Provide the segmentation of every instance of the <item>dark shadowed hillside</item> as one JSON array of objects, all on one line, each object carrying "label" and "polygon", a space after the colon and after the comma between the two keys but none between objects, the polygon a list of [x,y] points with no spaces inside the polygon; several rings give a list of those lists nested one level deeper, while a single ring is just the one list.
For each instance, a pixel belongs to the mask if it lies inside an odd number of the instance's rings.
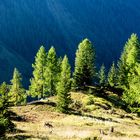
[{"label": "dark shadowed hillside", "polygon": [[89,38],[94,44],[96,48],[97,56],[97,63],[100,64],[104,62],[108,67],[112,61],[112,60],[116,60],[119,56],[123,46],[130,34],[134,32],[140,35],[140,4],[139,0],[68,0],[2,0],[0,3],[0,74],[0,80],[8,80],[11,78],[10,76],[13,69],[11,68],[17,67],[22,73],[25,78],[30,77],[31,69],[31,64],[36,53],[40,45],[45,45],[48,50],[51,45],[54,45],[59,55],[67,53],[70,59],[71,63],[74,58],[77,45],[83,38]]}]

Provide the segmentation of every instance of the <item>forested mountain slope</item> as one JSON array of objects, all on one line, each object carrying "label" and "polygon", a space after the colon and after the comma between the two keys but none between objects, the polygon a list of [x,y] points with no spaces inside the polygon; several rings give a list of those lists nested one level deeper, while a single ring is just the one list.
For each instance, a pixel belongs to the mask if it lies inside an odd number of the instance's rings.
[{"label": "forested mountain slope", "polygon": [[62,55],[67,53],[69,57],[72,65],[74,58],[76,49],[79,42],[84,38],[89,38],[94,44],[96,49],[97,55],[97,64],[105,63],[108,67],[112,61],[118,58],[125,42],[132,32],[134,32],[140,35],[140,4],[139,0],[72,0],[29,0],[2,0],[0,3],[0,71],[1,75],[0,77],[0,81],[9,80],[14,67],[17,67],[26,78],[30,77],[31,69],[31,64],[38,49],[42,45],[46,46],[47,50],[52,45],[54,45],[57,51],[58,55]]}]

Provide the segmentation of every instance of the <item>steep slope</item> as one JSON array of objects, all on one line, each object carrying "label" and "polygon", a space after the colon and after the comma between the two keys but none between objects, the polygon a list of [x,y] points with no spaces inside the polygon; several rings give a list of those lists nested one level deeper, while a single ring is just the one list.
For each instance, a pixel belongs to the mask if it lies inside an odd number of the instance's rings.
[{"label": "steep slope", "polygon": [[[29,73],[31,73],[30,68],[29,70],[30,64],[30,63],[26,61],[25,60],[25,59],[20,56],[21,55],[15,54],[16,53],[10,51],[7,49],[6,48],[1,42],[0,44],[0,60],[1,72],[0,70],[1,76],[1,80],[9,81],[9,78],[13,78],[12,77],[11,73],[12,74],[15,67],[16,67],[21,70],[20,72],[22,73],[23,79],[23,80],[27,80],[29,77]],[[24,70],[23,68],[24,66]]]},{"label": "steep slope", "polygon": [[[67,53],[69,57],[72,64],[74,59],[76,49],[78,44],[82,39],[86,37],[90,39],[94,44],[96,48],[97,56],[97,64],[99,65],[104,62],[108,67],[112,61],[112,60],[116,60],[119,56],[123,46],[130,34],[134,32],[140,35],[140,4],[139,0],[111,0],[77,0],[79,1],[72,0],[68,1],[64,0],[42,0],[44,1],[36,0],[4,0],[0,2],[0,42],[2,42],[4,48],[9,51],[15,56],[20,56],[24,62],[31,64],[36,53],[40,45],[45,45],[48,50],[51,45],[54,45],[59,55],[63,55]],[[10,79],[9,75],[12,73],[7,69],[11,69],[13,67],[5,64],[5,70],[1,65],[0,72],[4,71],[5,74],[1,75],[0,81]],[[26,72],[22,61],[18,62],[20,60],[16,59],[10,63],[14,66],[19,67],[20,71],[21,71],[27,75],[31,74]],[[31,70],[31,65],[26,68]],[[7,53],[6,57],[9,57]]]},{"label": "steep slope", "polygon": [[[56,97],[52,97],[47,99],[47,100],[35,102],[30,105],[15,107],[10,108],[14,113],[13,119],[15,124],[18,131],[9,135],[9,140],[22,139],[26,139],[32,140],[36,139],[38,140],[42,139],[59,140],[90,140],[98,138],[104,140],[139,140],[140,136],[139,129],[140,131],[140,118],[135,115],[137,114],[130,114],[121,109],[116,107],[113,102],[111,102],[103,98],[91,95],[84,94],[80,92],[75,92],[70,94],[73,102],[71,106],[72,110],[75,110],[75,113],[66,114],[58,113],[55,106],[56,102]],[[118,97],[112,94],[108,97],[115,99]],[[111,128],[115,128],[113,132],[110,132]],[[92,98],[93,102],[92,103],[90,99]]]}]

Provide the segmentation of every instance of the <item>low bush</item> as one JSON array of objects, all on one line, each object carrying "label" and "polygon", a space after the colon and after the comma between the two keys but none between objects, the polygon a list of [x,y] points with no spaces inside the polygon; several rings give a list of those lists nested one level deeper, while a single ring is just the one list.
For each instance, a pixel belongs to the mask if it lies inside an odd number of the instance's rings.
[{"label": "low bush", "polygon": [[90,105],[94,104],[93,96],[91,95],[87,97],[84,99],[84,104],[86,105]]},{"label": "low bush", "polygon": [[8,118],[5,118],[1,116],[0,119],[0,136],[6,135],[5,134],[6,132],[10,132],[14,130],[15,126]]},{"label": "low bush", "polygon": [[6,130],[7,126],[7,119],[4,119],[2,116],[0,119],[0,137],[4,135],[5,135]]}]

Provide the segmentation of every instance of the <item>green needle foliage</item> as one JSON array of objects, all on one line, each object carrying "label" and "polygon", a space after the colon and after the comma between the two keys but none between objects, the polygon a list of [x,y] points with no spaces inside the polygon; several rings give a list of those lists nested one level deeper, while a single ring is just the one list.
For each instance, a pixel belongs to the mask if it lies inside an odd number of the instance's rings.
[{"label": "green needle foliage", "polygon": [[107,78],[109,86],[114,87],[115,86],[117,81],[117,77],[116,70],[114,62],[113,63],[109,71],[108,76],[108,80]]},{"label": "green needle foliage", "polygon": [[136,68],[139,64],[140,60],[139,51],[140,51],[140,47],[139,40],[136,34],[132,34],[130,38],[127,43],[126,43],[120,59],[118,63],[118,83],[121,87],[125,88],[129,88],[129,79],[131,79],[133,74],[135,73]]},{"label": "green needle foliage", "polygon": [[125,91],[123,95],[123,98],[126,102],[127,103],[131,105],[134,104],[140,104],[139,97],[140,99],[140,93],[139,95],[140,87],[140,42],[136,34],[132,34],[131,37],[126,44],[124,48],[124,50],[120,59],[119,64],[118,62],[119,70],[118,68],[119,74],[119,84],[120,86],[121,84]]},{"label": "green needle foliage", "polygon": [[61,112],[66,113],[68,112],[68,108],[71,100],[70,98],[70,94],[69,92],[71,88],[71,68],[69,63],[68,60],[67,56],[65,56],[62,62],[61,69],[60,79],[57,86],[57,99],[58,97],[57,104],[58,110]]},{"label": "green needle foliage", "polygon": [[20,105],[24,103],[25,103],[26,97],[25,91],[22,86],[22,79],[21,75],[17,69],[15,67],[13,74],[13,79],[11,81],[11,86],[9,95],[11,96],[10,101],[14,103],[14,105]]},{"label": "green needle foliage", "polygon": [[33,79],[32,77],[30,81],[31,83],[31,84],[29,88],[29,92],[32,97],[44,98],[46,91],[45,74],[44,76],[46,66],[46,62],[47,56],[45,48],[42,46],[41,46],[36,55],[34,64],[32,66],[34,70],[33,71]]},{"label": "green needle foliage", "polygon": [[3,136],[4,136],[5,132],[8,131],[12,131],[14,129],[15,125],[11,122],[10,117],[8,110],[8,108],[10,104],[9,99],[10,101],[9,91],[9,87],[4,81],[0,86],[0,137]]},{"label": "green needle foliage", "polygon": [[60,68],[59,68],[61,61],[61,59],[58,60],[60,61],[58,61],[55,49],[54,47],[51,47],[49,51],[48,52],[47,59],[47,63],[45,71],[45,83],[47,88],[46,90],[48,94],[48,96],[51,96],[56,94],[56,86],[58,79],[58,72],[60,72]]},{"label": "green needle foliage", "polygon": [[138,107],[140,104],[140,77],[136,77],[132,79],[129,84],[130,84],[130,88],[125,90],[125,93],[124,91],[123,98],[125,102],[126,100],[126,102],[129,106],[133,106]]},{"label": "green needle foliage", "polygon": [[75,63],[74,78],[74,84],[73,82],[74,87],[82,87],[86,85],[91,85],[93,81],[93,77],[94,77],[96,73],[95,70],[95,51],[93,46],[91,42],[87,39],[84,40],[79,44],[78,49],[76,53]]},{"label": "green needle foliage", "polygon": [[100,69],[99,72],[98,76],[99,74],[98,78],[99,76],[99,82],[101,86],[104,86],[106,82],[106,79],[105,68],[104,64],[103,64]]},{"label": "green needle foliage", "polygon": [[9,86],[4,82],[0,85],[0,114],[3,114],[1,115],[6,116],[7,112],[6,111],[8,107],[10,104],[9,100],[10,100],[9,90]]},{"label": "green needle foliage", "polygon": [[[75,65],[74,72],[71,80],[71,68],[67,56],[63,58],[58,58],[54,47],[51,47],[47,54],[45,47],[41,46],[36,55],[34,64],[32,65],[33,69],[32,79],[30,80],[31,84],[29,88],[29,92],[32,97],[43,98],[47,96],[52,96],[57,94],[57,107],[60,112],[67,113],[71,100],[69,92],[71,88],[71,81],[74,88],[77,89],[83,88],[87,85],[91,86],[93,82],[94,77],[96,76],[95,57],[95,52],[94,47],[88,39],[84,39],[79,45],[76,52]],[[105,67],[106,66],[102,65],[98,73],[99,82],[101,86],[106,86],[106,81],[112,90],[120,92],[124,91],[122,98],[131,108],[140,106],[140,92],[139,94],[140,88],[140,42],[136,34],[132,34],[125,45],[124,49],[118,62],[118,66],[116,69],[115,67],[114,61],[111,67],[106,78]],[[11,85],[9,86],[4,83],[0,86],[0,124],[3,128],[3,126],[1,122],[5,122],[7,111],[8,106],[12,104],[17,105],[22,104],[25,100],[26,96],[25,91],[22,86],[22,79],[21,75],[17,69],[14,69],[13,78],[11,81]]]}]

